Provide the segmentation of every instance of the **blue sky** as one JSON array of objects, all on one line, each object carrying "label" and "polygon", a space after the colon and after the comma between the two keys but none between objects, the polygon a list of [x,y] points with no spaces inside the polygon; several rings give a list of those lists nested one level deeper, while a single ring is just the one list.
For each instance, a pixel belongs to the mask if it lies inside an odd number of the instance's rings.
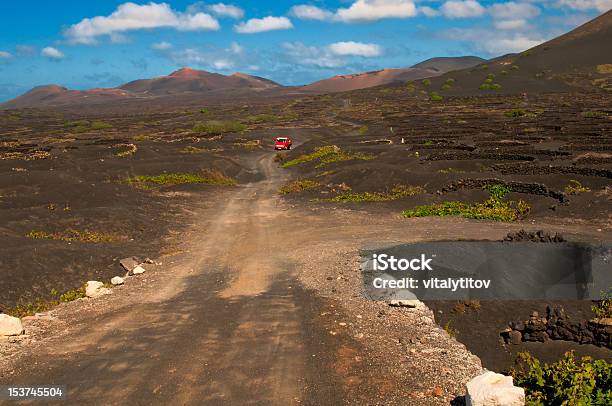
[{"label": "blue sky", "polygon": [[184,66],[227,74],[238,71],[263,76],[287,85],[304,84],[333,75],[392,67],[405,67],[434,56],[476,55],[487,58],[526,49],[569,30],[611,8],[612,0],[527,0],[505,1],[468,0],[386,0],[296,1],[276,0],[211,2],[195,1],[126,1],[41,0],[28,2],[4,1],[0,18],[0,101],[7,100],[37,85],[55,83],[71,88],[113,87],[131,80],[164,75]]}]

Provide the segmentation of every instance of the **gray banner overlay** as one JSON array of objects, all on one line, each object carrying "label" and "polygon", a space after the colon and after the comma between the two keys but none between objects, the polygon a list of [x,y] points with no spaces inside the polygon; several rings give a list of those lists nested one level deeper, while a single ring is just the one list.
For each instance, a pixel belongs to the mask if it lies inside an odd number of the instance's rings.
[{"label": "gray banner overlay", "polygon": [[612,246],[608,244],[598,246],[580,243],[546,243],[479,241],[439,241],[408,244],[378,249],[362,249],[362,270],[365,296],[373,300],[415,299],[426,300],[462,300],[471,299],[494,300],[594,300],[600,298],[600,293],[612,287]]},{"label": "gray banner overlay", "polygon": [[0,385],[0,400],[38,400],[65,399],[67,398],[66,385]]}]

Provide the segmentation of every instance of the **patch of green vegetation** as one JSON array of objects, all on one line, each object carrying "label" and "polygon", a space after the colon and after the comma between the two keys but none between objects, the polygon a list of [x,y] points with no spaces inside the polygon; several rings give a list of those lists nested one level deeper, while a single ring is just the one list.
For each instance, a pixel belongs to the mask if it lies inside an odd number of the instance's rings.
[{"label": "patch of green vegetation", "polygon": [[487,76],[487,80],[490,80],[492,83],[493,79],[495,79],[495,74],[491,73],[490,72]]},{"label": "patch of green vegetation", "polygon": [[279,193],[283,195],[294,193],[299,193],[308,190],[316,188],[320,186],[320,183],[316,181],[305,179],[300,180],[296,180],[288,183],[284,185],[279,189]]},{"label": "patch of green vegetation", "polygon": [[433,101],[438,102],[443,100],[443,97],[436,92],[434,91],[429,94],[430,100]]},{"label": "patch of green vegetation", "polygon": [[480,66],[479,69],[484,70],[488,70],[489,66],[485,64],[484,64]]},{"label": "patch of green vegetation", "polygon": [[438,170],[438,173],[444,174],[459,173],[465,173],[465,171],[456,169],[451,167],[447,168]]},{"label": "patch of green vegetation", "polygon": [[246,126],[238,121],[226,121],[210,120],[212,121],[201,122],[194,125],[193,130],[194,132],[203,134],[212,135],[219,135],[227,133],[234,133],[241,132],[246,130]]},{"label": "patch of green vegetation", "polygon": [[582,115],[585,118],[604,118],[608,116],[608,114],[607,112],[599,111],[586,111],[588,112],[583,112]]},{"label": "patch of green vegetation", "polygon": [[371,155],[359,152],[355,153],[350,153],[342,151],[340,148],[334,145],[317,147],[313,152],[288,161],[281,164],[284,168],[312,161],[318,160],[319,162],[316,168],[319,168],[331,163],[335,162],[351,160],[369,160],[375,158]]},{"label": "patch of green vegetation", "polygon": [[51,289],[50,294],[53,299],[49,300],[38,300],[32,303],[21,304],[16,305],[13,309],[8,309],[7,314],[20,318],[28,316],[32,316],[38,313],[46,312],[63,302],[69,302],[86,297],[85,290],[85,285],[80,287],[80,288],[68,291],[60,295],[58,291],[55,288]]},{"label": "patch of green vegetation", "polygon": [[420,186],[404,185],[397,185],[387,192],[375,192],[353,193],[346,193],[336,196],[329,200],[341,203],[356,202],[378,202],[396,200],[405,197],[426,193],[426,190]]},{"label": "patch of green vegetation", "polygon": [[369,130],[368,126],[366,125],[364,125],[360,127],[359,130],[358,129],[360,135],[367,135]]},{"label": "patch of green vegetation", "polygon": [[449,320],[444,326],[443,328],[451,338],[456,338],[457,334],[458,334],[458,330],[453,326],[451,321]]},{"label": "patch of green vegetation", "polygon": [[100,130],[105,129],[112,128],[112,125],[103,121],[96,120],[91,122],[87,120],[79,120],[67,122],[63,125],[67,128],[70,128],[74,132],[80,133],[84,132]]},{"label": "patch of green vegetation", "polygon": [[596,69],[598,73],[603,74],[612,74],[612,64],[599,64],[601,65],[597,65]]},{"label": "patch of green vegetation", "polygon": [[223,185],[235,185],[236,181],[232,178],[228,177],[218,170],[204,170],[201,174],[187,173],[164,173],[157,175],[142,175],[128,178],[127,182],[131,184],[152,184],[160,186],[170,186],[182,184],[200,184]]},{"label": "patch of green vegetation", "polygon": [[431,140],[428,140],[424,142],[423,145],[429,146],[434,144],[435,143]]},{"label": "patch of green vegetation", "polygon": [[33,239],[45,239],[58,240],[70,242],[74,241],[96,243],[120,241],[122,237],[114,234],[101,233],[88,230],[87,229],[82,231],[73,229],[68,229],[60,232],[49,233],[44,231],[30,231],[26,236]]},{"label": "patch of green vegetation", "polygon": [[135,138],[132,138],[136,141],[144,141],[149,139],[149,136],[148,136],[144,134],[140,134],[133,137]]},{"label": "patch of green vegetation", "polygon": [[414,83],[412,82],[408,82],[407,85],[407,91],[410,93],[414,93],[416,89],[416,87]]},{"label": "patch of green vegetation", "polygon": [[606,292],[601,290],[600,300],[596,301],[591,307],[591,309],[597,318],[612,318],[612,287]]},{"label": "patch of green vegetation", "polygon": [[426,86],[427,87],[431,85],[431,80],[427,79],[424,79],[422,82],[423,86]]},{"label": "patch of green vegetation", "polygon": [[198,111],[202,114],[209,114],[210,112],[207,108],[203,108]]},{"label": "patch of green vegetation", "polygon": [[452,78],[447,78],[441,87],[441,90],[450,90],[454,84],[455,82],[456,81]]},{"label": "patch of green vegetation", "polygon": [[527,113],[525,110],[521,109],[515,109],[506,112],[503,114],[507,117],[512,118],[522,117],[527,115]]},{"label": "patch of green vegetation", "polygon": [[539,72],[535,74],[535,78],[540,79],[544,78],[545,74],[544,72]]},{"label": "patch of green vegetation", "polygon": [[329,145],[316,148],[312,153],[299,156],[299,157],[288,161],[282,164],[284,168],[316,160],[326,155],[338,153],[340,150],[340,148],[334,145]]},{"label": "patch of green vegetation", "polygon": [[508,73],[508,71],[504,70],[503,70],[499,73],[502,75],[507,75]]},{"label": "patch of green vegetation", "polygon": [[590,192],[591,190],[587,187],[583,186],[579,181],[571,179],[569,182],[565,187],[564,189],[565,193],[569,194],[570,195],[576,195],[582,193]]},{"label": "patch of green vegetation", "polygon": [[470,204],[456,201],[437,203],[429,205],[418,206],[413,209],[403,211],[402,215],[409,218],[416,217],[441,216],[461,216],[465,218],[476,219],[482,219],[507,222],[516,220],[523,217],[529,212],[530,208],[524,201],[520,200],[515,203],[511,201],[509,202],[504,200],[505,196],[511,191],[508,187],[501,185],[491,185],[485,188],[489,191],[490,197],[485,202],[481,203]]},{"label": "patch of green vegetation", "polygon": [[526,399],[526,405],[534,406],[555,405],[612,405],[612,365],[605,360],[594,360],[590,357],[584,357],[579,361],[575,359],[573,352],[567,352],[562,359],[554,363],[543,363],[526,352],[520,352],[517,357],[516,366],[510,371],[514,380],[514,384],[525,389]]},{"label": "patch of green vegetation", "polygon": [[134,144],[128,143],[130,144],[118,144],[114,146],[120,148],[125,148],[125,149],[116,153],[115,152],[115,156],[120,157],[126,157],[134,155],[137,151],[137,146]]},{"label": "patch of green vegetation", "polygon": [[517,71],[518,70],[521,68],[517,65],[512,65],[510,69],[513,70]]}]

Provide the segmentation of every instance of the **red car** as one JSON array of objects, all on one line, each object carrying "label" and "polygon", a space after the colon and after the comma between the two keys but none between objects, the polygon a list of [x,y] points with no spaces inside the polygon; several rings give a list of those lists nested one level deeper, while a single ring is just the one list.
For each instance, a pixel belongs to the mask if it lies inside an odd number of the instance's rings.
[{"label": "red car", "polygon": [[290,137],[286,136],[280,136],[275,139],[274,148],[276,150],[284,150],[282,149],[290,150],[292,145],[292,140]]}]

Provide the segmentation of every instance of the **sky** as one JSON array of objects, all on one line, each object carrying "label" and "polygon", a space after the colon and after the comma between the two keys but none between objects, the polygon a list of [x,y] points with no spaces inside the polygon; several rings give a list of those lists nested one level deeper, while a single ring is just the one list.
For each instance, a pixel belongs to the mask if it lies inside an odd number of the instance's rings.
[{"label": "sky", "polygon": [[240,72],[266,77],[284,85],[301,85],[335,75],[387,68],[407,67],[431,57],[473,55],[487,58],[522,51],[566,32],[612,8],[612,0],[518,0],[514,1],[480,0],[329,0],[296,1],[276,0],[250,0],[215,2],[171,0],[165,1],[58,0],[10,1],[3,1],[0,19],[0,101],[8,100],[38,85],[57,84],[73,89],[113,87],[132,80],[166,75],[184,66],[225,74]]}]

